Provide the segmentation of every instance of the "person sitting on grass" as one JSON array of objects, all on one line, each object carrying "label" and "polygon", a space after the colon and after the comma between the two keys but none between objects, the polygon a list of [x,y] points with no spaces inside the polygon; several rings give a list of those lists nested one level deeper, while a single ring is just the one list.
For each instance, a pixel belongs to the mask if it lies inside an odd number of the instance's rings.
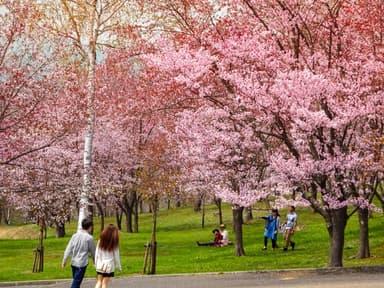
[{"label": "person sitting on grass", "polygon": [[214,233],[214,240],[209,242],[201,242],[197,241],[197,245],[200,246],[212,246],[219,247],[221,246],[222,236],[219,230],[218,229],[214,229],[213,228],[212,233]]},{"label": "person sitting on grass", "polygon": [[220,227],[220,234],[222,235],[221,246],[227,246],[232,244],[230,240],[229,239],[229,234],[227,230],[224,228],[226,228],[225,224],[221,224]]}]

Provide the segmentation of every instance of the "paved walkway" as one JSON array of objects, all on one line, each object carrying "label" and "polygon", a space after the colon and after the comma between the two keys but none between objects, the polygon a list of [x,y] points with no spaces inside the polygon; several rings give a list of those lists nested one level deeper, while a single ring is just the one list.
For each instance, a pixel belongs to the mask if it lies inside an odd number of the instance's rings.
[{"label": "paved walkway", "polygon": [[[199,288],[274,288],[278,287],[297,288],[318,288],[322,287],[345,288],[384,288],[384,266],[376,266],[374,267],[327,269],[278,270],[280,271],[218,273],[196,274],[166,275],[142,276],[135,276],[118,278],[114,278],[111,283],[110,288]],[[24,282],[0,283],[0,287],[56,288],[69,288],[71,281],[67,280],[59,280],[57,281]],[[84,288],[94,288],[96,281],[95,279],[85,279],[82,286]]]}]

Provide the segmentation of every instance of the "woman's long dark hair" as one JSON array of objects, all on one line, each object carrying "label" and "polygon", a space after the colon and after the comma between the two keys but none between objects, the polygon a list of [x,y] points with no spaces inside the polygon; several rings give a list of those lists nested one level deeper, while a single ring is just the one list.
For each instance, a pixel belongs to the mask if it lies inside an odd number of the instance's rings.
[{"label": "woman's long dark hair", "polygon": [[103,230],[100,235],[99,246],[100,249],[111,252],[117,248],[119,244],[119,232],[116,226],[112,224],[109,224],[108,227]]},{"label": "woman's long dark hair", "polygon": [[278,217],[280,217],[280,215],[277,208],[272,208],[272,212],[275,212]]}]

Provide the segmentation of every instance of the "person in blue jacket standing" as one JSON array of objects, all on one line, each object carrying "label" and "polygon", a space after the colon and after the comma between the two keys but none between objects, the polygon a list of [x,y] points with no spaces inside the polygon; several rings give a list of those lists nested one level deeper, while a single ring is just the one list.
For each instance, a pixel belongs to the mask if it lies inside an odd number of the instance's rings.
[{"label": "person in blue jacket standing", "polygon": [[273,249],[278,248],[277,243],[277,237],[280,225],[280,216],[278,212],[278,209],[274,208],[273,208],[270,215],[261,217],[261,218],[265,220],[264,244],[263,250],[267,249],[268,238],[271,239],[272,243],[272,247]]}]

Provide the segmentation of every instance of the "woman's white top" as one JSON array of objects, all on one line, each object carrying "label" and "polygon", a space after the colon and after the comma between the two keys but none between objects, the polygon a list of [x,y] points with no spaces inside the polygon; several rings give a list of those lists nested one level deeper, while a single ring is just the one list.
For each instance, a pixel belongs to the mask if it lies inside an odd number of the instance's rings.
[{"label": "woman's white top", "polygon": [[110,264],[112,268],[110,272],[114,272],[116,267],[118,269],[117,270],[121,271],[121,265],[119,253],[119,248],[114,249],[116,250],[110,251],[106,251],[99,248],[99,245],[97,245],[95,255],[95,265],[96,267],[100,267],[102,263],[106,263]]}]

